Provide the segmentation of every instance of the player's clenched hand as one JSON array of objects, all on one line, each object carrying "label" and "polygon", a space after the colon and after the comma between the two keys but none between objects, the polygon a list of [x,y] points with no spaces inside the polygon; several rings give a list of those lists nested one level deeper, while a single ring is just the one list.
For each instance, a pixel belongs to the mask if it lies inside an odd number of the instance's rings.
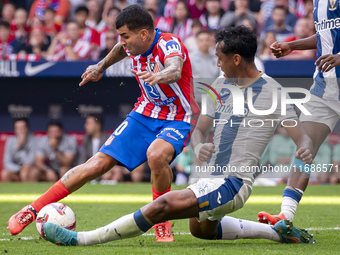
[{"label": "player's clenched hand", "polygon": [[90,81],[96,82],[103,77],[103,73],[99,72],[99,68],[98,65],[91,65],[89,66],[88,66],[85,72],[81,75],[82,80],[79,84],[79,86],[81,86],[85,84]]},{"label": "player's clenched hand", "polygon": [[160,80],[158,76],[153,73],[148,72],[148,71],[139,72],[135,71],[137,70],[131,69],[131,72],[135,75],[136,75],[141,79],[148,83],[152,86],[157,84],[159,80]]},{"label": "player's clenched hand", "polygon": [[318,69],[319,71],[321,68],[321,72],[327,72],[331,70],[333,68],[340,65],[340,55],[338,54],[332,55],[334,54],[327,54],[322,56],[321,56],[316,60],[315,65],[318,65]]},{"label": "player's clenched hand", "polygon": [[209,160],[211,157],[214,152],[215,154],[215,146],[211,143],[204,143],[206,144],[202,144],[200,149],[198,153],[198,158],[201,162],[205,162]]},{"label": "player's clenched hand", "polygon": [[306,164],[312,164],[313,158],[313,156],[310,150],[303,147],[300,148],[296,151],[294,156],[299,159],[300,159]]},{"label": "player's clenched hand", "polygon": [[277,41],[273,43],[269,47],[275,57],[278,58],[286,56],[292,52],[292,50],[289,45],[288,43],[279,41]]}]

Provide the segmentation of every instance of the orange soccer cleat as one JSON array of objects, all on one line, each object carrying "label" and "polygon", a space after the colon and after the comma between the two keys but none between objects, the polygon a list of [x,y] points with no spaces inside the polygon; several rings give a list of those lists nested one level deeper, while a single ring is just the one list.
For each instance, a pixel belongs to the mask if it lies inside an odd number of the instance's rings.
[{"label": "orange soccer cleat", "polygon": [[173,242],[174,240],[171,229],[171,223],[170,221],[166,221],[166,222],[155,224],[154,227],[156,238],[156,242]]},{"label": "orange soccer cleat", "polygon": [[258,213],[258,221],[262,223],[273,225],[275,225],[278,221],[285,220],[286,218],[283,213],[281,213],[278,215],[272,215],[264,211],[262,211]]},{"label": "orange soccer cleat", "polygon": [[22,230],[36,219],[36,213],[33,208],[31,210],[30,206],[26,206],[23,208],[17,213],[13,215],[12,216],[9,220],[8,223],[8,229],[12,235],[16,235],[20,233]]}]

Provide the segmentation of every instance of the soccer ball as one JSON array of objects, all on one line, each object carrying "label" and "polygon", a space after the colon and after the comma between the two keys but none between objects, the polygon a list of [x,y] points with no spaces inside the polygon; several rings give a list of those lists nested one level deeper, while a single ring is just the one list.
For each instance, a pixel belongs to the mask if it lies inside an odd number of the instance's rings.
[{"label": "soccer ball", "polygon": [[36,227],[40,235],[45,239],[44,232],[43,233],[44,224],[42,223],[46,223],[48,222],[52,223],[57,224],[69,230],[73,230],[74,232],[76,225],[76,217],[74,213],[71,208],[64,204],[60,203],[51,203],[42,208],[39,212],[36,219]]}]

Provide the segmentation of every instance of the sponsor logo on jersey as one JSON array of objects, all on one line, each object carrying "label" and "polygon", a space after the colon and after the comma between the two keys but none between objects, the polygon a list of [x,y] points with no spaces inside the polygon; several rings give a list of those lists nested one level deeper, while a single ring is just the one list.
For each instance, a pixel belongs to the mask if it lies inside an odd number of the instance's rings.
[{"label": "sponsor logo on jersey", "polygon": [[336,10],[336,0],[329,0],[329,10],[332,11]]},{"label": "sponsor logo on jersey", "polygon": [[167,133],[167,136],[174,139],[178,141],[178,139],[170,134],[171,133]]},{"label": "sponsor logo on jersey", "polygon": [[111,144],[115,137],[114,135],[111,135],[107,140],[105,143],[105,146],[109,146]]}]

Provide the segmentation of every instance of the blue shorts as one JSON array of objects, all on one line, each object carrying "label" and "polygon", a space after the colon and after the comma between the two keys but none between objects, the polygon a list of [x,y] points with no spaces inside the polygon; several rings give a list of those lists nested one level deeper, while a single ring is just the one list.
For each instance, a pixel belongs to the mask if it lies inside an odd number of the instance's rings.
[{"label": "blue shorts", "polygon": [[182,151],[183,147],[188,145],[190,138],[191,125],[188,123],[180,121],[172,121],[156,119],[142,115],[133,111],[127,117],[117,129],[112,134],[104,144],[99,151],[108,155],[116,159],[122,165],[126,167],[131,171],[146,161],[147,161],[147,150],[153,141],[158,138],[162,139],[172,144],[175,150],[176,156]]}]

